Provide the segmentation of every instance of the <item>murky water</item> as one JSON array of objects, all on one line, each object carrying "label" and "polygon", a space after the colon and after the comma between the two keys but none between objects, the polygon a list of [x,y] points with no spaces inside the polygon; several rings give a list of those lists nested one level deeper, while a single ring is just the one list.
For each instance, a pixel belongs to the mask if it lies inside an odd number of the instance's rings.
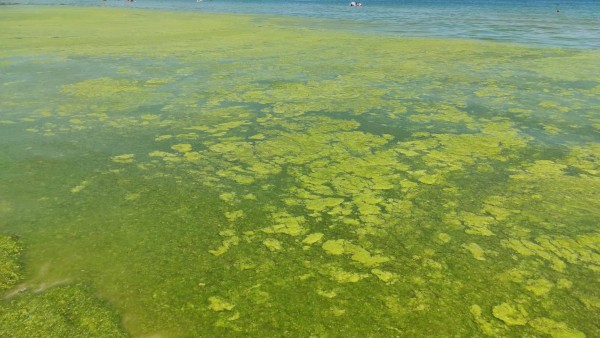
[{"label": "murky water", "polygon": [[600,141],[600,53],[592,51],[455,40],[406,39],[365,34],[355,35],[294,18],[170,13],[138,10],[7,7],[0,12],[0,75],[0,233],[0,288],[6,295],[0,303],[0,336],[154,336],[158,337],[273,336],[355,337],[510,336],[599,337],[600,291],[599,173]]}]

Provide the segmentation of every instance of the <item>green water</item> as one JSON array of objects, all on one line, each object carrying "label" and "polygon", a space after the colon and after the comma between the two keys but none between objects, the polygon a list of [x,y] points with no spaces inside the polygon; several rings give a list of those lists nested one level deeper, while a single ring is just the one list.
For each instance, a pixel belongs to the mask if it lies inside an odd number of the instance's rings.
[{"label": "green water", "polygon": [[600,314],[600,168],[600,56],[599,52],[522,46],[469,41],[409,39],[347,34],[321,23],[316,30],[300,19],[172,13],[139,10],[8,7],[0,13],[0,75],[0,233],[0,292],[0,336],[110,337],[131,335],[138,337],[294,336],[301,337],[474,337],[585,337],[600,336],[597,319]]}]

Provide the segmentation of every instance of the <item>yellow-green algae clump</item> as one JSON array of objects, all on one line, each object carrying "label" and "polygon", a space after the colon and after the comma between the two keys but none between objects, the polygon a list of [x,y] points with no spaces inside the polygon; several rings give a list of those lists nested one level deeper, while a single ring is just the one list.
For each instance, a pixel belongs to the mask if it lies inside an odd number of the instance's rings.
[{"label": "yellow-green algae clump", "polygon": [[219,297],[214,296],[209,298],[209,303],[208,307],[213,311],[218,311],[216,312],[224,311],[228,311],[232,310],[235,306],[235,305],[230,303],[223,299]]},{"label": "yellow-green algae clump", "polygon": [[508,325],[523,325],[527,324],[527,318],[528,314],[526,310],[520,305],[514,306],[508,303],[503,303],[498,305],[493,308],[493,316],[501,320]]},{"label": "yellow-green algae clump", "polygon": [[376,266],[382,263],[386,262],[390,260],[390,258],[378,255],[373,255],[365,249],[359,246],[353,244],[345,240],[340,239],[336,240],[329,240],[323,243],[322,247],[328,254],[335,255],[340,255],[345,254],[350,256],[352,260],[356,261],[365,265],[366,266]]},{"label": "yellow-green algae clump", "polygon": [[470,243],[462,246],[471,253],[475,259],[480,260],[486,260],[485,255],[485,250],[481,248],[478,244],[474,243]]}]

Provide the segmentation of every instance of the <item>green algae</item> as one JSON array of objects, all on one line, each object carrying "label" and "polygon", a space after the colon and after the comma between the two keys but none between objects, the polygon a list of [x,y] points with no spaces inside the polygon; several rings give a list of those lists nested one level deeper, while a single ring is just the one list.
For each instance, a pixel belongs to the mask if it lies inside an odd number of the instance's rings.
[{"label": "green algae", "polygon": [[138,90],[135,82],[128,80],[116,80],[108,78],[100,78],[98,79],[86,80],[82,82],[63,86],[62,91],[67,94],[71,95],[89,97],[87,98],[106,97],[110,97],[122,93],[127,93],[129,94]]},{"label": "green algae", "polygon": [[310,234],[303,239],[302,243],[310,245],[314,244],[318,242],[323,238],[324,234],[322,233],[314,233]]},{"label": "green algae", "polygon": [[209,250],[210,253],[216,256],[220,256],[224,254],[233,246],[235,246],[239,244],[239,237],[233,235],[229,235],[229,237],[222,241],[222,243],[218,248],[211,250]]},{"label": "green algae", "polygon": [[39,293],[24,293],[11,298],[0,303],[0,335],[8,337],[31,337],[42,336],[71,337],[130,337],[119,324],[119,319],[115,311],[97,298],[85,287],[76,285],[54,287]]},{"label": "green algae", "polygon": [[365,278],[369,275],[355,272],[348,271],[335,267],[329,267],[327,275],[334,281],[341,283],[356,283]]},{"label": "green algae", "polygon": [[371,272],[372,273],[376,276],[382,281],[386,283],[390,284],[394,282],[398,279],[397,275],[391,272],[378,269],[372,269]]},{"label": "green algae", "polygon": [[[293,19],[160,12],[161,29],[154,28],[158,13],[109,9],[25,9],[14,7],[0,13],[0,28],[9,37],[31,30],[25,39],[6,39],[0,54],[0,70],[18,74],[37,72],[47,85],[28,88],[9,83],[3,93],[0,141],[7,144],[0,190],[0,227],[25,238],[32,280],[50,281],[65,278],[86,281],[123,314],[125,328],[136,336],[277,336],[287,331],[302,336],[445,336],[538,336],[597,336],[599,236],[597,229],[600,148],[597,138],[598,53],[467,41],[445,41],[354,35],[330,29],[299,29],[289,24]],[[13,310],[27,307],[10,299],[0,302]],[[590,82],[587,90],[569,85],[578,80]],[[123,34],[116,28],[125,23],[132,34]],[[66,66],[74,72],[51,71]],[[69,33],[70,39],[49,39]],[[14,28],[17,19],[23,32]],[[310,27],[304,20],[297,27]]]},{"label": "green algae", "polygon": [[464,244],[463,247],[464,248],[472,254],[474,258],[481,261],[486,260],[485,255],[485,250],[481,248],[478,244],[474,243],[470,243],[468,244]]},{"label": "green algae", "polygon": [[318,295],[328,298],[333,298],[337,296],[337,292],[336,292],[333,290],[329,291],[318,289],[317,292]]},{"label": "green algae", "polygon": [[292,236],[297,236],[301,235],[307,231],[302,225],[305,221],[304,217],[300,216],[295,217],[286,212],[278,212],[272,214],[271,217],[275,225],[266,228],[260,229],[264,232],[268,234],[286,234]]},{"label": "green algae", "polygon": [[268,238],[263,241],[263,245],[273,252],[282,250],[282,245],[280,241],[276,239],[272,238]]},{"label": "green algae", "polygon": [[114,156],[111,158],[113,162],[126,164],[133,163],[134,161],[135,154],[122,154],[124,155],[120,155]]},{"label": "green algae", "polygon": [[452,239],[452,238],[449,234],[445,233],[440,233],[438,234],[437,234],[436,238],[439,242],[443,243],[447,243],[451,241]]},{"label": "green algae", "polygon": [[322,247],[328,254],[335,255],[341,255],[345,253],[345,241],[343,240],[329,240],[324,243],[323,243]]},{"label": "green algae", "polygon": [[171,148],[172,149],[178,152],[183,153],[187,153],[191,151],[192,149],[192,145],[190,144],[174,144],[176,145],[172,145]]},{"label": "green algae", "polygon": [[244,218],[245,214],[246,213],[242,210],[237,210],[229,212],[225,212],[225,215],[226,219],[232,222],[234,222],[237,220]]},{"label": "green algae", "polygon": [[598,247],[597,242],[598,234],[594,233],[593,234],[576,236],[575,239],[558,236],[553,237],[543,236],[538,237],[535,242],[527,240],[512,240],[502,241],[505,246],[525,256],[537,256],[551,263],[553,269],[560,272],[565,270],[567,266],[565,261],[571,264],[581,265],[595,271],[600,270],[597,263],[599,258],[596,250]]},{"label": "green algae", "polygon": [[484,215],[478,215],[473,213],[465,212],[460,215],[459,221],[466,226],[465,232],[469,234],[475,235],[490,236],[494,236],[494,233],[489,229],[490,225],[494,224],[495,220],[491,217]]},{"label": "green algae", "polygon": [[548,335],[554,338],[582,338],[587,336],[585,334],[577,330],[570,328],[564,323],[556,322],[550,319],[546,318],[536,318],[528,323],[536,330],[540,332]]},{"label": "green algae", "polygon": [[475,321],[478,325],[480,329],[485,335],[490,336],[498,336],[500,332],[500,329],[484,318],[482,308],[478,305],[475,304],[470,307],[470,311],[473,316]]},{"label": "green algae", "polygon": [[391,258],[378,255],[373,255],[365,249],[359,246],[355,245],[348,241],[341,239],[336,240],[329,240],[323,243],[322,247],[328,254],[335,255],[340,255],[345,254],[350,256],[352,260],[360,263],[366,266],[376,266],[382,263],[387,262]]},{"label": "green algae", "polygon": [[517,325],[526,325],[528,321],[527,318],[528,314],[526,310],[520,305],[514,306],[508,303],[503,303],[499,305],[493,307],[493,316],[501,320],[506,324],[510,326]]},{"label": "green algae", "polygon": [[220,199],[226,202],[231,202],[236,200],[236,195],[235,193],[227,192],[225,193],[221,193],[219,196]]},{"label": "green algae", "polygon": [[571,288],[573,284],[570,280],[562,278],[557,281],[557,287],[563,289],[569,289]]},{"label": "green algae", "polygon": [[219,297],[213,296],[208,299],[209,303],[208,308],[213,311],[219,312],[224,311],[231,311],[235,306],[236,305],[230,303],[223,299]]},{"label": "green algae", "polygon": [[21,243],[12,237],[0,233],[0,294],[5,292],[10,289],[23,278],[22,273],[23,275],[21,264],[21,256],[23,249]]},{"label": "green algae", "polygon": [[527,281],[527,284],[526,289],[538,296],[544,295],[551,291],[554,285],[549,281],[545,279],[537,279],[535,280],[531,279]]}]

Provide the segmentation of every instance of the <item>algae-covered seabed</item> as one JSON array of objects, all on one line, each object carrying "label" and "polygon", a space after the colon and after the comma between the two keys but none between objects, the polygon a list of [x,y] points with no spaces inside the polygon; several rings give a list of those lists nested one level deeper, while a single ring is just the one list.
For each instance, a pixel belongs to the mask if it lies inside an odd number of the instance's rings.
[{"label": "algae-covered seabed", "polygon": [[472,41],[409,39],[343,32],[331,22],[309,22],[298,19],[132,10],[5,6],[0,13],[0,233],[0,290],[6,295],[0,302],[0,336],[112,337],[119,336],[187,337],[244,336],[352,337],[431,336],[600,337],[600,197],[600,55],[599,51],[533,47]]}]

